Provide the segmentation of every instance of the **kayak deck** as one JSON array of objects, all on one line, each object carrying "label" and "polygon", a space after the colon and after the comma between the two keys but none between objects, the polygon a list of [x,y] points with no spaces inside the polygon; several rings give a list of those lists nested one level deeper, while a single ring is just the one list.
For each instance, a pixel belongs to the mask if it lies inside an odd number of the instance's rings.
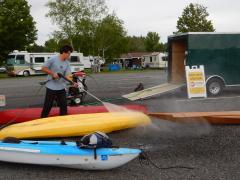
[{"label": "kayak deck", "polygon": [[120,148],[100,148],[96,150],[96,159],[94,156],[94,149],[85,149],[77,147],[75,142],[66,142],[63,146],[59,140],[59,142],[43,141],[22,141],[18,144],[14,143],[6,143],[0,142],[0,161],[4,161],[8,162],[32,164],[54,166],[60,166],[64,167],[81,169],[90,170],[105,170],[115,168],[127,163],[138,156],[142,151],[138,149]]},{"label": "kayak deck", "polygon": [[82,136],[96,131],[100,131],[106,133],[125,129],[132,128],[139,126],[143,126],[147,125],[151,123],[151,121],[149,117],[143,113],[139,112],[111,112],[107,113],[82,114],[78,115],[71,115],[52,117],[34,120],[32,121],[20,123],[8,126],[4,128],[0,131],[0,139],[8,137],[13,137],[21,139],[46,138],[57,137],[65,137]]}]

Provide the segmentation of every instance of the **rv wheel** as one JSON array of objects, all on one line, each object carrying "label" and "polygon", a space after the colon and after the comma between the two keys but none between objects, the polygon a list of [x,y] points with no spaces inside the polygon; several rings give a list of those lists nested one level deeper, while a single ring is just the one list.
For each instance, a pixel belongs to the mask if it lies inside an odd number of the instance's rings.
[{"label": "rv wheel", "polygon": [[24,71],[23,73],[23,77],[24,76],[26,77],[30,75],[29,71]]},{"label": "rv wheel", "polygon": [[223,90],[224,85],[222,81],[218,79],[214,78],[215,79],[210,79],[207,83],[207,94],[210,96],[217,96],[221,94]]}]

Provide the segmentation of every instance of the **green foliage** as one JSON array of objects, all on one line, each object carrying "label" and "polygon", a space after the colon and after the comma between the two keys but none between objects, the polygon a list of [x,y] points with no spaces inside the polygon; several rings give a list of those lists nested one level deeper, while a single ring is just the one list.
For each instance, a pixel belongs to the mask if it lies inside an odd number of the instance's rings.
[{"label": "green foliage", "polygon": [[27,46],[32,43],[36,40],[36,35],[37,31],[35,27],[35,23],[33,20],[32,16],[30,14],[30,8],[26,0],[1,0],[0,3],[0,40],[1,38],[0,45],[0,54],[1,58],[5,57],[9,52],[15,50],[15,49],[22,50],[26,49]]},{"label": "green foliage", "polygon": [[89,27],[88,29],[84,28],[83,29],[81,25],[92,24],[98,20],[105,13],[107,9],[105,4],[105,0],[58,0],[52,1],[52,0],[47,3],[47,5],[50,10],[48,14],[46,16],[51,18],[53,22],[57,24],[60,30],[55,32],[55,36],[59,36],[63,39],[68,39],[73,47],[77,43],[73,43],[73,39],[78,35],[82,35],[87,33],[88,35],[92,37],[94,30],[94,26]]},{"label": "green foliage", "polygon": [[115,14],[110,15],[106,15],[107,11],[107,7],[104,0],[57,0],[53,1],[49,1],[47,5],[50,9],[50,10],[47,16],[51,18],[53,22],[57,24],[59,28],[59,31],[54,31],[52,39],[46,42],[46,46],[48,50],[52,50],[57,48],[63,39],[68,40],[75,50],[83,52],[85,56],[90,55],[98,55],[106,57],[104,58],[112,59],[117,56],[121,53],[126,51],[127,45],[126,33],[123,26],[123,22],[117,18]]},{"label": "green foliage", "polygon": [[46,50],[44,46],[40,46],[34,43],[34,44],[27,47],[27,51],[30,52],[45,52]]},{"label": "green foliage", "polygon": [[60,44],[65,43],[71,44],[74,48],[74,50],[81,52],[86,56],[91,55],[96,56],[98,55],[104,57],[109,62],[115,58],[120,56],[120,54],[134,51],[143,52],[148,50],[151,51],[162,51],[165,47],[163,44],[159,43],[160,38],[157,33],[150,32],[147,37],[135,37],[137,36],[128,37],[125,29],[123,25],[123,21],[117,17],[114,13],[110,14],[107,14],[107,8],[105,0],[50,0],[47,4],[50,10],[46,16],[51,18],[53,22],[57,24],[60,30],[54,31],[51,38],[45,44],[47,51],[58,51]]},{"label": "green foliage", "polygon": [[164,46],[161,42],[160,44],[160,38],[158,34],[159,33],[153,32],[148,32],[147,36],[145,40],[145,47],[146,51],[151,52],[157,52],[162,51],[164,50]]},{"label": "green foliage", "polygon": [[45,46],[46,52],[58,52],[59,46],[58,48],[58,44],[56,40],[52,38],[53,39],[49,39],[49,40],[45,42]]},{"label": "green foliage", "polygon": [[135,36],[128,36],[127,39],[127,52],[162,52],[166,51],[167,47],[167,44],[164,44],[160,42],[160,38],[158,34],[155,32],[149,32],[146,37],[142,36],[139,37]]},{"label": "green foliage", "polygon": [[100,55],[105,57],[108,59],[112,59],[119,56],[121,53],[126,52],[126,43],[127,45],[126,31],[124,30],[123,23],[115,14],[113,14],[105,17],[98,25],[96,31],[95,37],[96,37],[95,41],[97,50],[98,50]]},{"label": "green foliage", "polygon": [[74,37],[74,45],[78,51],[79,49],[86,55],[93,55],[96,53],[95,50],[95,38],[96,30],[98,22],[97,21],[93,21],[85,19],[80,22],[77,23],[77,29],[78,29],[77,33]]},{"label": "green foliage", "polygon": [[128,51],[131,52],[144,52],[146,51],[145,46],[145,40],[146,38],[142,36],[139,37],[135,36],[131,36],[133,37],[128,36],[127,38],[128,42]]},{"label": "green foliage", "polygon": [[177,32],[174,33],[194,32],[211,32],[215,31],[215,30],[211,21],[206,19],[209,15],[207,11],[207,8],[199,4],[194,4],[190,3],[183,11],[181,18],[180,16],[177,22]]}]

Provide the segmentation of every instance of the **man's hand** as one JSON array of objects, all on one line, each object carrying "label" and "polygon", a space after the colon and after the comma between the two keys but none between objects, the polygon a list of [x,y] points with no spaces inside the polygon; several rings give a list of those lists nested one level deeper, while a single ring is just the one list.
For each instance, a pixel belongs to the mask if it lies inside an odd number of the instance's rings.
[{"label": "man's hand", "polygon": [[42,69],[41,70],[47,74],[51,76],[52,76],[53,79],[59,79],[60,78],[58,74],[56,73],[55,73],[48,68],[46,67],[42,67]]},{"label": "man's hand", "polygon": [[59,79],[60,78],[57,73],[55,73],[52,75],[53,79]]},{"label": "man's hand", "polygon": [[78,88],[78,83],[74,82],[73,82],[72,86],[76,88]]}]

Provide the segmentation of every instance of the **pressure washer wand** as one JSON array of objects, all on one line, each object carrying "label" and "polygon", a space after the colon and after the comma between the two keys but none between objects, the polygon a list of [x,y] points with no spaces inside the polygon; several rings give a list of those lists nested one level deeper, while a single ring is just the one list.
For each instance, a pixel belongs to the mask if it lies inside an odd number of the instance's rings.
[{"label": "pressure washer wand", "polygon": [[98,98],[89,92],[84,89],[82,89],[82,90],[94,98],[102,103],[104,102],[102,101]]}]

